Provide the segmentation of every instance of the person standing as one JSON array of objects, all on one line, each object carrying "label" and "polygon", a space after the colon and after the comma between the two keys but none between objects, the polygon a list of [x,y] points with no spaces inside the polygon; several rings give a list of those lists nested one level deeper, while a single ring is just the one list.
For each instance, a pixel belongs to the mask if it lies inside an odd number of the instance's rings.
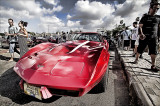
[{"label": "person standing", "polygon": [[124,42],[123,46],[126,47],[127,52],[130,48],[130,40],[131,32],[128,28],[127,26],[125,29],[121,34],[123,36],[123,40]]},{"label": "person standing", "polygon": [[143,16],[140,21],[139,24],[139,45],[137,49],[136,59],[135,59],[134,63],[138,63],[138,60],[140,53],[141,55],[148,44],[149,50],[149,54],[151,57],[151,64],[152,62],[151,70],[156,72],[160,70],[155,66],[155,62],[157,53],[157,48],[158,38],[157,34],[158,30],[158,27],[160,23],[160,16],[156,14],[159,8],[160,4],[158,3],[151,3],[148,14],[143,15]]},{"label": "person standing", "polygon": [[18,25],[20,28],[20,29],[17,35],[18,35],[18,41],[20,49],[20,58],[29,50],[27,44],[27,40],[28,34],[26,29],[24,28],[28,26],[26,25],[29,23],[22,21],[21,20],[18,24]]},{"label": "person standing", "polygon": [[135,45],[135,41],[138,40],[138,31],[137,22],[133,22],[133,27],[135,28],[132,29],[131,42],[131,47],[133,50],[133,57],[135,57],[136,51],[137,53]]},{"label": "person standing", "polygon": [[13,23],[13,19],[9,18],[11,19],[8,19],[9,26],[8,29],[8,33],[5,33],[6,36],[8,36],[9,44],[9,52],[11,56],[11,57],[9,61],[13,61],[14,57],[14,52],[17,52],[19,55],[19,51],[16,49],[16,45],[17,39],[16,34],[18,30],[17,27],[15,27]]}]

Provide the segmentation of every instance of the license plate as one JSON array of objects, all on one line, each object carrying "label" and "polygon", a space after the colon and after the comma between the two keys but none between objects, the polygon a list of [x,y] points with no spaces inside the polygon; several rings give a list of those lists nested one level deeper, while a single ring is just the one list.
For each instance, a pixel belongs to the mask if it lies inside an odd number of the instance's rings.
[{"label": "license plate", "polygon": [[28,84],[29,83],[24,83],[24,90],[25,94],[32,96],[40,100],[42,100],[41,92],[40,91],[40,87],[33,86]]}]

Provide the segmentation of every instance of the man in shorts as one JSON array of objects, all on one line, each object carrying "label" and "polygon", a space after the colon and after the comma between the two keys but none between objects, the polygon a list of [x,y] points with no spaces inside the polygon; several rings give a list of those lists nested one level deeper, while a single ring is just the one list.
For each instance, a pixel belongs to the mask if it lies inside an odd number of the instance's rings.
[{"label": "man in shorts", "polygon": [[148,45],[149,49],[149,54],[151,57],[152,67],[151,65],[151,70],[155,72],[159,71],[159,69],[155,66],[155,62],[157,53],[157,45],[158,41],[157,43],[158,38],[157,34],[158,30],[158,27],[160,23],[160,16],[156,14],[159,8],[160,4],[158,3],[151,3],[148,14],[144,14],[139,23],[139,45],[137,49],[136,59],[135,59],[134,63],[137,63],[138,61],[139,55],[142,54],[147,45]]},{"label": "man in shorts", "polygon": [[134,58],[137,51],[135,49],[135,42],[137,39],[138,35],[138,31],[137,22],[133,22],[133,27],[135,28],[132,29],[131,42],[131,47],[133,50],[133,56]]},{"label": "man in shorts", "polygon": [[13,19],[9,18],[11,19],[8,19],[9,26],[8,29],[8,33],[4,34],[7,36],[9,36],[9,52],[11,56],[10,60],[8,61],[13,61],[14,55],[15,50],[16,51],[19,52],[16,48],[16,41],[17,43],[16,34],[18,31],[17,26],[16,28],[13,24]]},{"label": "man in shorts", "polygon": [[131,32],[127,26],[125,29],[121,34],[123,37],[124,45],[123,43],[124,47],[125,48],[127,48],[125,50],[129,51],[130,47],[130,40]]}]

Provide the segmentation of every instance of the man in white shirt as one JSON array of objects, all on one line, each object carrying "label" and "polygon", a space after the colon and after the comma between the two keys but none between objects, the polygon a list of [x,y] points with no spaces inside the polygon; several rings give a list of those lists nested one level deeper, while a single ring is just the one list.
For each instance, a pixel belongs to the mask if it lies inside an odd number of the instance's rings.
[{"label": "man in white shirt", "polygon": [[8,19],[8,22],[10,26],[8,28],[8,33],[4,34],[7,36],[9,36],[9,52],[11,56],[11,57],[9,61],[13,61],[14,57],[14,56],[15,48],[17,52],[18,51],[15,47],[16,45],[17,40],[16,35],[16,34],[18,31],[17,26],[16,28],[13,24],[13,19]]},{"label": "man in white shirt", "polygon": [[134,57],[137,51],[135,49],[135,41],[137,40],[138,36],[138,31],[137,22],[133,22],[133,27],[135,28],[132,29],[131,42],[131,47],[133,50],[133,55]]}]

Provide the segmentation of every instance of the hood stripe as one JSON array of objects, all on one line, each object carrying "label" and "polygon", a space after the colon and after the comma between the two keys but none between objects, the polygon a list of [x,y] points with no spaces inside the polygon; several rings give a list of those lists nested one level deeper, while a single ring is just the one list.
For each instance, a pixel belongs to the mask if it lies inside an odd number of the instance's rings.
[{"label": "hood stripe", "polygon": [[91,41],[86,41],[76,47],[71,51],[68,53],[72,53],[84,45],[90,42]]}]

